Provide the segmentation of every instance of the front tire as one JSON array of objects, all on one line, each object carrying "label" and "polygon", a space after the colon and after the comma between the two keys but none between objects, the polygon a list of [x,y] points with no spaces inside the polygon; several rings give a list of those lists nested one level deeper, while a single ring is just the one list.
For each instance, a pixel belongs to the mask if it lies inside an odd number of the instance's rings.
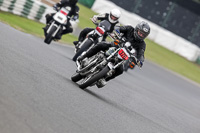
[{"label": "front tire", "polygon": [[50,44],[53,38],[52,36],[55,31],[56,31],[57,27],[53,26],[52,27],[49,33],[47,33],[47,34],[44,41],[45,43]]},{"label": "front tire", "polygon": [[87,87],[91,85],[95,82],[104,77],[107,73],[108,71],[109,73],[110,68],[109,70],[108,66],[105,67],[98,73],[85,82],[80,84],[79,86],[81,89],[85,89]]},{"label": "front tire", "polygon": [[73,82],[77,82],[82,79],[82,76],[78,73],[76,71],[76,73],[72,75],[71,79]]}]

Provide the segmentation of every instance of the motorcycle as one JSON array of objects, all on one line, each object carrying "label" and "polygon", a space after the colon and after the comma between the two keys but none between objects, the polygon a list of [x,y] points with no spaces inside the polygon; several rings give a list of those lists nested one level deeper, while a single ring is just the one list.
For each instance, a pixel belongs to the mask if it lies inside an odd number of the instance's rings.
[{"label": "motorcycle", "polygon": [[71,7],[63,7],[53,16],[53,20],[51,22],[50,26],[48,26],[48,28],[45,34],[45,38],[44,42],[48,44],[50,44],[53,39],[57,39],[56,36],[61,33],[62,33],[62,32],[65,27],[66,24],[67,26],[67,22],[69,22],[70,17],[68,15],[71,10]]},{"label": "motorcycle", "polygon": [[96,42],[101,42],[103,38],[104,35],[108,33],[106,32],[109,31],[111,27],[111,24],[106,20],[105,20],[101,21],[101,22],[97,24],[96,22],[92,22],[97,25],[96,29],[95,29],[89,33],[88,33],[87,37],[88,35],[88,37],[84,39],[84,40],[78,47],[78,51],[77,51],[72,59],[74,61],[76,61],[79,56],[85,51],[92,47],[96,44],[98,43]]},{"label": "motorcycle", "polygon": [[[95,84],[98,88],[98,82],[99,80],[109,78],[114,73],[116,68],[117,68],[125,63],[125,61],[130,59],[133,61],[135,61],[131,63],[137,64],[138,60],[137,59],[133,54],[131,50],[129,50],[129,48],[124,45],[126,41],[122,38],[118,43],[118,45],[117,42],[115,42],[118,47],[119,48],[114,47],[110,47],[106,52],[101,51],[99,52],[95,55],[87,59],[86,57],[82,62],[76,61],[77,66],[77,70],[75,74],[72,75],[71,79],[73,82],[77,82],[81,80],[81,82],[78,86],[82,89],[84,89],[89,86],[94,86]],[[138,67],[140,67],[139,64]]]}]

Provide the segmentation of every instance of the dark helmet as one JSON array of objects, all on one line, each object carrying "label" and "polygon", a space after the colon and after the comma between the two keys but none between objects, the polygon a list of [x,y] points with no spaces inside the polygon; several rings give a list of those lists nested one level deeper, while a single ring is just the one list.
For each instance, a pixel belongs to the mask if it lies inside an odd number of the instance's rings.
[{"label": "dark helmet", "polygon": [[77,0],[69,0],[69,3],[72,5],[77,5],[75,4],[79,1]]},{"label": "dark helmet", "polygon": [[140,23],[136,25],[134,33],[134,38],[135,36],[136,40],[142,41],[149,35],[150,31],[150,27],[148,23],[143,21],[141,22]]}]

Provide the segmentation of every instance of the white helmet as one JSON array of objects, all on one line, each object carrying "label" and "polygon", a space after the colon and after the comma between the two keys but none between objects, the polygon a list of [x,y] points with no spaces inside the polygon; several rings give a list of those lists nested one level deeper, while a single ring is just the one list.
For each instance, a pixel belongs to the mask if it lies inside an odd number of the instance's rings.
[{"label": "white helmet", "polygon": [[109,17],[109,21],[112,23],[116,23],[120,17],[121,15],[121,13],[119,9],[112,9],[110,12]]}]

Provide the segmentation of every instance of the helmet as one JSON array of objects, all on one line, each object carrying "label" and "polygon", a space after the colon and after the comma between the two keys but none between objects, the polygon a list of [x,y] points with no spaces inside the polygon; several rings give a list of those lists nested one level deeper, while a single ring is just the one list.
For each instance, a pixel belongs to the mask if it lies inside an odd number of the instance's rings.
[{"label": "helmet", "polygon": [[136,25],[134,32],[134,36],[136,40],[142,41],[149,35],[150,31],[150,27],[148,23],[143,21],[141,22],[140,23]]},{"label": "helmet", "polygon": [[79,1],[77,0],[69,0],[70,5],[77,5],[75,4]]},{"label": "helmet", "polygon": [[109,21],[112,23],[116,23],[120,17],[121,15],[121,13],[119,9],[112,9],[110,12],[109,17]]}]

